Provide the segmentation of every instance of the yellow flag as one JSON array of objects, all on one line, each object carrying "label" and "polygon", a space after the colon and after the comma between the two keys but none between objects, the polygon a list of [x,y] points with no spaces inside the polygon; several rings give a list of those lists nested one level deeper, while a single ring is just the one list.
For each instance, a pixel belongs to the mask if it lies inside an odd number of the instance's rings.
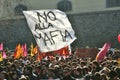
[{"label": "yellow flag", "polygon": [[0,52],[0,61],[3,61],[2,54],[2,52]]},{"label": "yellow flag", "polygon": [[33,42],[30,47],[30,49],[31,53],[30,51],[31,56],[34,56],[34,51],[32,50],[34,50],[33,46]]}]

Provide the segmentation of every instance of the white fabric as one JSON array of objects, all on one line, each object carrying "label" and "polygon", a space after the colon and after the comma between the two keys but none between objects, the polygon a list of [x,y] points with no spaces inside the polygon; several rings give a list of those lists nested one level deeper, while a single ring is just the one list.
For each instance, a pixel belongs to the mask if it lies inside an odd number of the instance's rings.
[{"label": "white fabric", "polygon": [[38,45],[41,52],[47,52],[51,51],[58,50],[69,45],[76,39],[74,31],[72,28],[70,23],[65,13],[59,10],[55,10],[57,9],[53,10],[39,10],[23,11],[23,12],[27,20],[27,22],[31,31],[32,31],[34,37]]}]

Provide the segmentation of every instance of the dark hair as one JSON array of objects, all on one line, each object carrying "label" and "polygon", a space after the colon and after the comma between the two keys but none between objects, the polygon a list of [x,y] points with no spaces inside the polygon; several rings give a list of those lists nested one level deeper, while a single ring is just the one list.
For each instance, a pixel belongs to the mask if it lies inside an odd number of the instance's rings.
[{"label": "dark hair", "polygon": [[108,80],[108,76],[104,74],[101,74],[101,80]]},{"label": "dark hair", "polygon": [[25,67],[27,68],[27,71],[28,69],[30,73],[32,73],[33,69],[33,68],[30,66]]},{"label": "dark hair", "polygon": [[94,65],[99,66],[99,64],[95,59],[93,62]]},{"label": "dark hair", "polygon": [[101,76],[100,73],[96,72],[93,76],[92,79],[95,80],[101,80]]},{"label": "dark hair", "polygon": [[117,72],[116,72],[112,70],[111,70],[109,74],[110,79],[111,78],[115,78],[114,77],[118,76]]}]

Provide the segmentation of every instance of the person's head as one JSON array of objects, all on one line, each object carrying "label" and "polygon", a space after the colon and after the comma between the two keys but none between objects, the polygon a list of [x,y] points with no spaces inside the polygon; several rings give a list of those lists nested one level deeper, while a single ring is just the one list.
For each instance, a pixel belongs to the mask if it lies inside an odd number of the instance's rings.
[{"label": "person's head", "polygon": [[38,64],[35,68],[35,70],[37,73],[38,74],[42,73],[41,72],[41,66],[39,65]]},{"label": "person's head", "polygon": [[101,74],[101,80],[108,80],[108,76],[105,74]]},{"label": "person's head", "polygon": [[110,80],[118,80],[118,76],[117,72],[116,72],[112,70],[111,70],[109,74]]},{"label": "person's head", "polygon": [[21,76],[19,79],[20,80],[27,80],[26,76],[22,75]]},{"label": "person's head", "polygon": [[32,74],[33,68],[31,66],[27,66],[23,69],[25,70],[23,71],[25,75],[27,75]]},{"label": "person's head", "polygon": [[86,66],[86,62],[85,61],[81,61],[80,66],[81,64],[81,68],[82,67]]},{"label": "person's head", "polygon": [[48,71],[48,77],[53,79],[55,76],[54,70],[56,69],[52,68],[49,68]]},{"label": "person's head", "polygon": [[14,71],[16,70],[16,68],[15,64],[12,64],[10,67],[11,70]]},{"label": "person's head", "polygon": [[118,62],[116,61],[114,62],[113,63],[114,66],[118,66]]},{"label": "person's head", "polygon": [[97,61],[93,61],[92,64],[93,68],[95,68],[99,66],[99,63]]},{"label": "person's head", "polygon": [[91,80],[101,80],[101,76],[100,73],[96,72],[93,76],[93,79]]},{"label": "person's head", "polygon": [[77,71],[81,74],[79,75],[83,75],[83,68],[79,67],[77,67]]},{"label": "person's head", "polygon": [[73,74],[75,75],[79,75],[80,74],[78,70],[76,69],[78,68],[74,68],[72,71]]},{"label": "person's head", "polygon": [[120,79],[120,67],[116,67],[115,70],[119,76]]},{"label": "person's head", "polygon": [[1,73],[0,71],[0,80],[4,80],[5,78],[7,80],[8,78],[8,76],[6,72],[2,71]]},{"label": "person's head", "polygon": [[71,70],[67,67],[65,67],[63,71],[63,76],[69,76],[71,74]]},{"label": "person's head", "polygon": [[1,80],[5,79],[5,75],[2,73],[0,73],[0,80]]},{"label": "person's head", "polygon": [[0,72],[4,71],[3,70],[3,66],[0,66]]},{"label": "person's head", "polygon": [[57,55],[55,59],[58,61],[59,59],[59,57]]},{"label": "person's head", "polygon": [[13,72],[9,74],[10,78],[14,80],[17,80],[18,78],[18,76],[16,71],[13,71]]},{"label": "person's head", "polygon": [[86,65],[83,69],[84,75],[87,74],[88,74],[89,71],[87,66]]},{"label": "person's head", "polygon": [[107,75],[110,71],[110,69],[106,67],[105,67],[99,72],[106,74]]}]

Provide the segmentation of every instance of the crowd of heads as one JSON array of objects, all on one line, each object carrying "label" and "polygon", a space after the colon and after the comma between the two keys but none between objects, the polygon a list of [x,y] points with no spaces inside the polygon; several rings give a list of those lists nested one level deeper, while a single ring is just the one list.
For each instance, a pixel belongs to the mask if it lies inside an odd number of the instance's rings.
[{"label": "crowd of heads", "polygon": [[37,61],[35,56],[33,57],[29,56],[25,57],[22,57],[18,59],[14,59],[13,56],[12,57],[9,52],[9,56],[7,58],[0,62],[0,80],[120,80],[120,72],[119,59],[120,51],[117,51],[111,54],[110,51],[107,56],[106,56],[104,60],[98,62],[93,58],[88,58],[90,57],[85,58],[77,57],[74,53],[74,52],[70,55],[69,55],[65,58],[62,56],[53,56],[52,60],[51,58],[50,60],[49,56],[48,56],[39,61]]}]

